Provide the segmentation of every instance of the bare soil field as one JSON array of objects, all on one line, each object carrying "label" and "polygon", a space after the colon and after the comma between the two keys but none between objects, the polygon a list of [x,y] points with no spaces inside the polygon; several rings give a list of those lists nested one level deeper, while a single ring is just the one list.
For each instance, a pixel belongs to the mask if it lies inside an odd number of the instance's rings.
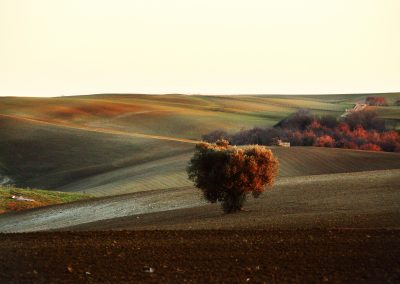
[{"label": "bare soil field", "polygon": [[396,230],[315,230],[258,230],[238,231],[234,230],[165,231],[73,232],[14,234],[0,234],[0,279],[2,283],[181,283],[185,282],[194,283],[398,283],[400,279],[400,231]]},{"label": "bare soil field", "polygon": [[398,283],[400,279],[400,200],[399,183],[400,169],[281,178],[274,189],[268,191],[258,199],[250,199],[246,205],[247,212],[224,215],[217,204],[204,204],[193,188],[150,191],[102,198],[29,210],[13,214],[6,214],[0,217],[0,229],[4,232],[18,232],[42,230],[54,230],[50,232],[18,233],[0,233],[0,283],[247,283]]},{"label": "bare soil field", "polygon": [[[209,204],[201,206],[190,206],[186,208],[135,215],[98,221],[65,228],[67,230],[149,230],[228,229],[299,229],[322,228],[400,228],[400,170],[389,170],[385,171],[373,171],[357,173],[337,174],[286,178],[277,183],[276,187],[266,192],[257,199],[249,198],[245,206],[246,211],[236,214],[224,214],[218,204]],[[194,203],[196,197],[191,197]]]},{"label": "bare soil field", "polygon": [[34,209],[21,212],[0,215],[0,232],[23,232],[60,229],[69,230],[102,230],[185,229],[263,229],[280,228],[284,229],[348,227],[353,228],[400,228],[400,169],[394,170],[371,171],[281,178],[272,189],[268,190],[258,199],[249,198],[245,206],[248,212],[224,215],[218,204],[206,204],[199,191],[192,187],[157,190],[95,199]]}]

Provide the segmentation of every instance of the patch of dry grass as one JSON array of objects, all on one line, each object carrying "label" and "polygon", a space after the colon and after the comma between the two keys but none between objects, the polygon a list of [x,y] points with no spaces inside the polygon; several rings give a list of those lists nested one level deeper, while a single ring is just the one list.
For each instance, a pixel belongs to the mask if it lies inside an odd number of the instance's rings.
[{"label": "patch of dry grass", "polygon": [[[11,211],[20,211],[33,208],[56,204],[66,203],[91,198],[91,195],[73,193],[69,193],[53,191],[42,190],[34,189],[23,189],[10,186],[0,186],[0,214],[2,214]],[[14,195],[18,197],[22,196],[24,198],[31,199],[34,201],[22,201],[11,198]]]}]

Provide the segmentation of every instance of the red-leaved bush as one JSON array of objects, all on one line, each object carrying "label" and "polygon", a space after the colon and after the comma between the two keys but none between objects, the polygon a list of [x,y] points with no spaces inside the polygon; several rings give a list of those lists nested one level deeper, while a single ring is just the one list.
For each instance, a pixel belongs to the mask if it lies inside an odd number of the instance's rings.
[{"label": "red-leaved bush", "polygon": [[[292,146],[307,146],[330,147],[376,151],[400,152],[400,135],[398,131],[392,130],[388,131],[385,127],[385,121],[378,117],[377,113],[373,111],[361,111],[353,113],[345,117],[342,121],[338,121],[335,117],[330,116],[318,117],[312,116],[309,112],[302,110],[292,115],[278,123],[274,128],[257,128],[241,131],[233,135],[226,135],[231,144],[238,145],[254,144],[267,145],[271,145],[276,138],[290,142]],[[206,140],[210,143],[215,141]]]},{"label": "red-leaved bush", "polygon": [[323,135],[323,136],[317,138],[315,145],[315,146],[322,147],[334,147],[335,145],[335,141],[331,136],[327,135]]},{"label": "red-leaved bush", "polygon": [[371,143],[366,143],[368,144],[364,144],[358,149],[362,150],[375,151],[380,151],[382,150],[381,147],[375,144]]},{"label": "red-leaved bush", "polygon": [[370,105],[371,106],[388,106],[388,104],[385,98],[386,97],[378,96],[374,96],[376,97],[371,96],[366,98],[366,104]]}]

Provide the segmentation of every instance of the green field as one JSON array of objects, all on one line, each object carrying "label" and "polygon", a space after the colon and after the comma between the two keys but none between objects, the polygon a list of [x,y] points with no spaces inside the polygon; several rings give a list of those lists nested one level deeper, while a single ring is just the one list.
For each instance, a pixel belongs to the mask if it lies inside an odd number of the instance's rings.
[{"label": "green field", "polygon": [[147,134],[163,135],[184,138],[198,139],[204,133],[220,128],[232,131],[257,126],[271,126],[281,119],[301,108],[307,108],[316,113],[327,113],[339,116],[346,108],[351,106],[351,101],[340,102],[320,99],[312,100],[308,98],[294,97],[289,98],[256,96],[194,96],[172,95],[159,96],[153,95],[95,95],[93,96],[50,98],[1,98],[0,113],[27,117],[50,122],[68,122],[95,127],[97,126]]},{"label": "green field", "polygon": [[[52,191],[32,189],[24,189],[8,186],[0,186],[0,214],[5,213],[11,211],[17,211],[50,205],[58,204],[67,203],[75,201],[87,199],[91,198],[91,196],[82,194],[74,193],[69,193]],[[13,195],[17,196],[21,196],[25,198],[31,199],[34,201],[18,201],[12,198]]]}]

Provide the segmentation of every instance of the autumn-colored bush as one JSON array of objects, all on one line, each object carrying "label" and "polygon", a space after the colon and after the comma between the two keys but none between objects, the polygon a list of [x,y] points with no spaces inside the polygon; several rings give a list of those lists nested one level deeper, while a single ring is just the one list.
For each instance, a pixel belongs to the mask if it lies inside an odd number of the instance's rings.
[{"label": "autumn-colored bush", "polygon": [[384,151],[395,152],[400,152],[399,150],[400,144],[400,136],[398,132],[396,131],[388,131],[386,132],[385,132],[380,135],[380,139],[379,144]]},{"label": "autumn-colored bush", "polygon": [[343,146],[338,148],[353,149],[358,149],[358,145],[355,142],[351,141],[344,141],[343,144]]},{"label": "autumn-colored bush", "polygon": [[284,119],[274,126],[285,129],[298,130],[304,130],[312,123],[314,119],[313,117],[308,110],[302,109],[301,109],[296,112],[290,115],[288,118]]},{"label": "autumn-colored bush", "polygon": [[202,135],[202,141],[211,142],[215,142],[219,140],[223,140],[223,139],[227,140],[229,137],[228,133],[226,131],[219,129],[206,134]]},{"label": "autumn-colored bush", "polygon": [[388,106],[388,104],[385,98],[386,97],[378,96],[371,96],[366,98],[366,104],[370,105],[371,106]]},{"label": "autumn-colored bush", "polygon": [[368,144],[364,144],[358,149],[362,150],[375,151],[380,151],[382,150],[381,147],[375,144],[371,143],[366,143]]},{"label": "autumn-colored bush", "polygon": [[385,121],[380,118],[376,112],[372,111],[363,111],[355,112],[347,116],[342,121],[330,116],[317,117],[304,110],[300,110],[280,122],[273,128],[261,128],[257,127],[252,129],[240,131],[232,135],[227,135],[229,141],[235,145],[247,145],[251,144],[268,145],[273,145],[274,139],[279,139],[290,142],[291,146],[308,146],[331,147],[379,151],[400,152],[400,137],[399,132],[394,130],[388,131],[385,127]]},{"label": "autumn-colored bush", "polygon": [[386,130],[385,123],[384,119],[379,118],[378,114],[376,111],[372,111],[366,110],[368,111],[364,111],[354,112],[349,115],[345,116],[344,123],[348,124],[350,128],[352,130],[361,125],[364,129],[369,130],[375,130],[382,131]]},{"label": "autumn-colored bush", "polygon": [[317,138],[315,145],[315,146],[322,147],[334,147],[335,143],[335,141],[331,136],[327,135],[323,135],[323,136]]},{"label": "autumn-colored bush", "polygon": [[269,149],[257,145],[240,148],[229,145],[227,141],[223,140],[219,140],[216,144],[212,144],[203,142],[196,145],[194,155],[187,168],[188,176],[203,193],[205,199],[212,203],[221,202],[224,212],[229,213],[240,211],[247,196],[250,192],[254,197],[258,197],[266,188],[266,186],[272,186],[278,171],[278,161]]}]

